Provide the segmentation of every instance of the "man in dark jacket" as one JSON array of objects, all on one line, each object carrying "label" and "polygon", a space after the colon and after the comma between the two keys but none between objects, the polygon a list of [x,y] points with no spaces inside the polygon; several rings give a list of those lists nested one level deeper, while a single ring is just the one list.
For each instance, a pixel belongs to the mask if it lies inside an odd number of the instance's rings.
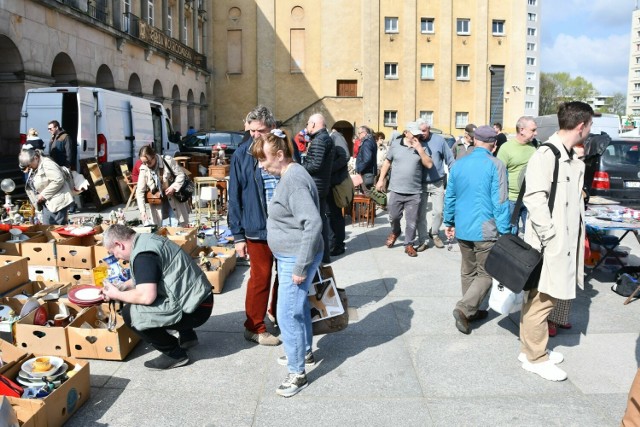
[{"label": "man in dark jacket", "polygon": [[[252,138],[242,143],[234,153],[231,159],[228,210],[228,223],[234,238],[236,253],[241,257],[250,256],[250,275],[247,287],[245,303],[246,318],[244,335],[247,340],[263,345],[278,345],[281,341],[267,331],[264,320],[268,305],[274,259],[273,255],[267,244],[267,206],[277,183],[277,178],[260,169],[257,159],[250,154],[250,149],[254,139],[271,131],[277,124],[270,110],[263,106],[258,106],[246,117],[246,126]],[[269,312],[270,318],[275,320],[278,282],[276,278],[273,288],[273,295]]]},{"label": "man in dark jacket", "polygon": [[362,140],[356,160],[356,172],[362,176],[364,186],[369,189],[374,185],[377,172],[377,145],[373,136],[371,129],[366,126],[360,126],[358,129],[358,137]]},{"label": "man in dark jacket", "polygon": [[327,216],[327,197],[331,189],[331,184],[332,166],[334,158],[334,144],[332,139],[327,131],[324,117],[320,114],[313,114],[308,120],[306,128],[311,140],[307,149],[307,154],[303,165],[315,182],[318,192],[320,200],[320,215],[323,221],[323,228],[322,232],[324,244],[323,264],[330,263],[329,228],[329,222]]},{"label": "man in dark jacket", "polygon": [[65,130],[61,128],[59,123],[57,120],[53,120],[48,123],[48,129],[52,136],[50,143],[50,156],[58,165],[67,167],[72,170],[76,170],[75,159],[76,151],[74,148],[73,143],[69,135]]},{"label": "man in dark jacket", "polygon": [[[334,158],[332,166],[331,185],[332,189],[347,179],[350,179],[348,171],[348,165],[349,155],[348,146],[344,137],[334,128],[332,128],[331,137],[334,143]],[[345,250],[344,242],[345,238],[345,222],[342,209],[336,205],[335,199],[331,190],[327,197],[327,201],[330,226],[334,236],[331,240],[331,256],[337,256],[343,254]]]}]

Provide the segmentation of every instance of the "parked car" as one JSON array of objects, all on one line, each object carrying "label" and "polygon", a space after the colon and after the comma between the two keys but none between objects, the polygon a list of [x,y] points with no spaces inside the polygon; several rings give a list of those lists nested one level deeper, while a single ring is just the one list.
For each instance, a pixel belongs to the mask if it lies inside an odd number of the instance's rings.
[{"label": "parked car", "polygon": [[228,158],[233,154],[242,141],[244,133],[235,131],[211,131],[209,132],[197,132],[191,135],[184,137],[179,144],[180,152],[196,152],[210,154],[213,146],[220,144],[225,147],[225,152]]},{"label": "parked car", "polygon": [[450,149],[452,147],[456,140],[451,134],[446,134],[442,132],[442,130],[435,128],[430,128],[431,132],[435,134],[440,134],[445,140]]},{"label": "parked car", "polygon": [[640,206],[640,138],[619,138],[611,139],[605,134],[600,135],[592,135],[585,144],[586,156],[585,185],[589,190],[590,195],[599,195],[617,201],[622,205],[635,207]]}]

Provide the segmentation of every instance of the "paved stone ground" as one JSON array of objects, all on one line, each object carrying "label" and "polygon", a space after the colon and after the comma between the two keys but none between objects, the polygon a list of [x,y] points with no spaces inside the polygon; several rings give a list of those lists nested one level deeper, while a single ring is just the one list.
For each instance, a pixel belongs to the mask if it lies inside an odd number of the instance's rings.
[{"label": "paved stone ground", "polygon": [[[213,317],[198,330],[200,345],[191,350],[191,365],[164,372],[148,371],[142,364],[158,354],[142,342],[124,362],[91,361],[91,399],[68,421],[68,426],[339,426],[483,426],[618,426],[626,405],[626,396],[640,361],[638,326],[640,301],[623,307],[624,299],[610,291],[612,273],[597,272],[574,302],[571,318],[574,327],[550,339],[550,348],[565,353],[565,362],[560,366],[568,372],[568,381],[552,383],[522,369],[516,359],[519,350],[518,331],[519,313],[504,317],[493,312],[467,336],[458,332],[451,314],[460,293],[460,251],[430,248],[415,258],[406,257],[400,243],[390,250],[383,245],[389,230],[386,213],[379,211],[374,229],[347,225],[347,252],[332,263],[338,285],[347,289],[350,305],[355,311],[349,327],[342,332],[314,338],[314,350],[318,363],[308,371],[310,386],[294,397],[285,400],[274,392],[286,375],[286,369],[275,362],[283,353],[282,347],[261,347],[243,340],[244,299],[248,268],[239,266],[228,280],[223,293],[215,296]],[[631,235],[622,244],[632,248],[632,262],[640,263],[638,242]]]}]

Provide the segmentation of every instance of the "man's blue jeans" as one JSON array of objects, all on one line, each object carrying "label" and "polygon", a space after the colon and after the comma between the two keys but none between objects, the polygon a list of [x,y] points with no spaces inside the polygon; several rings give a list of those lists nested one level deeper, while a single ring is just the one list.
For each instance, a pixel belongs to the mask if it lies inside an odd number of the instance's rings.
[{"label": "man's blue jeans", "polygon": [[[520,211],[517,217],[516,225],[512,229],[512,234],[518,234],[520,225],[520,220],[522,223],[522,231],[524,234],[527,215],[528,211],[527,210],[523,203],[522,205]],[[511,216],[516,205],[516,201],[509,201]]]},{"label": "man's blue jeans", "polygon": [[309,288],[322,259],[323,253],[321,250],[315,257],[308,269],[306,278],[302,284],[297,285],[292,282],[292,275],[296,260],[296,256],[286,256],[274,253],[277,263],[277,270],[279,279],[277,313],[277,317],[286,356],[287,356],[289,372],[299,374],[305,372],[305,353],[311,350],[313,336],[311,323],[310,306],[307,295]]}]

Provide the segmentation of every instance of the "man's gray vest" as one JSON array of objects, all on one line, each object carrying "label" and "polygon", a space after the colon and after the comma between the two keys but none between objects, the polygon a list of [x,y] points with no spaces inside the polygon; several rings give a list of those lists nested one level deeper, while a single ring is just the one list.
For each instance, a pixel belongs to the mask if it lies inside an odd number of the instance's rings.
[{"label": "man's gray vest", "polygon": [[[141,330],[158,327],[170,326],[180,321],[183,313],[193,313],[196,309],[213,290],[205,275],[193,259],[175,243],[161,236],[149,233],[135,235],[130,261],[133,266],[137,255],[143,252],[153,252],[159,256],[162,272],[162,276],[157,286],[157,299],[150,305],[131,304],[131,321],[134,328]],[[135,275],[132,268],[132,273],[134,284],[136,283]]]}]

